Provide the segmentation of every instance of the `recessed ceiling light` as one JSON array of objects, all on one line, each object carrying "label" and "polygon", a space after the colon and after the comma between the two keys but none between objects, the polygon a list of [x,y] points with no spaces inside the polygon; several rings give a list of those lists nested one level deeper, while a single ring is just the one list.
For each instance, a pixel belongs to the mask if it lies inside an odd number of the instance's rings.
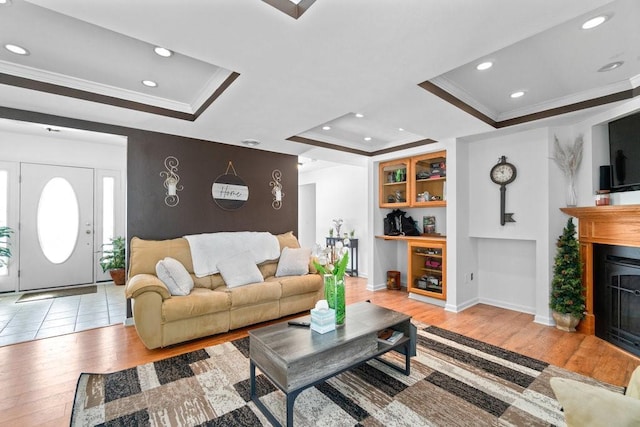
[{"label": "recessed ceiling light", "polygon": [[598,69],[598,72],[604,72],[613,70],[623,65],[625,63],[622,61],[617,61],[605,65]]},{"label": "recessed ceiling light", "polygon": [[608,16],[604,15],[602,15],[590,19],[586,21],[583,23],[581,28],[586,30],[587,29],[591,29],[596,27],[608,20]]},{"label": "recessed ceiling light", "polygon": [[364,140],[366,141],[370,141],[373,139],[370,137],[364,137]]},{"label": "recessed ceiling light", "polygon": [[158,85],[155,81],[149,80],[144,80],[143,79],[142,84],[148,87],[150,87],[154,88],[158,86]]},{"label": "recessed ceiling light", "polygon": [[248,146],[253,147],[258,145],[261,143],[257,140],[253,139],[244,139],[246,140],[242,140],[242,143]]},{"label": "recessed ceiling light", "polygon": [[4,4],[8,5],[11,4],[11,0],[0,0],[0,5]]},{"label": "recessed ceiling light", "polygon": [[516,91],[511,94],[510,97],[516,99],[514,98],[519,98],[523,96],[524,96],[525,92],[523,91]]},{"label": "recessed ceiling light", "polygon": [[481,63],[476,66],[476,69],[480,71],[486,70],[492,67],[493,63],[491,61],[487,61]]},{"label": "recessed ceiling light", "polygon": [[5,44],[5,49],[15,54],[22,55],[29,55],[29,51],[26,49],[20,46],[12,44]]},{"label": "recessed ceiling light", "polygon": [[154,48],[154,52],[158,55],[162,57],[169,57],[173,55],[173,52],[170,50],[159,46]]},{"label": "recessed ceiling light", "polygon": [[404,128],[398,128],[399,131],[402,132],[404,131]]},{"label": "recessed ceiling light", "polygon": [[355,117],[359,118],[363,118],[364,116],[363,114],[359,113],[355,113]]},{"label": "recessed ceiling light", "polygon": [[329,126],[323,126],[322,129],[325,130],[329,130],[332,128]]}]

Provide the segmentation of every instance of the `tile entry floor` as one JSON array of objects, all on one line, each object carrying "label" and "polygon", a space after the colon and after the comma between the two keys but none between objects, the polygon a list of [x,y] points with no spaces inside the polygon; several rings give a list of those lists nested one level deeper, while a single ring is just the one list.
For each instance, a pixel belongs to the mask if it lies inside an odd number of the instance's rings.
[{"label": "tile entry floor", "polygon": [[97,284],[97,293],[46,299],[29,302],[16,302],[23,293],[15,293],[7,295],[0,294],[0,346],[10,345],[16,343],[65,334],[124,322],[126,315],[126,300],[124,296],[124,286],[117,286],[110,282]]}]

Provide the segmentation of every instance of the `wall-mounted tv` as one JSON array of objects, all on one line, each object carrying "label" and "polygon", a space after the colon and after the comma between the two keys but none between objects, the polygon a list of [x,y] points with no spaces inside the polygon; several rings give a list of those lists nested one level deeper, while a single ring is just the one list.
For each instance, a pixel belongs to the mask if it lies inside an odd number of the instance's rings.
[{"label": "wall-mounted tv", "polygon": [[611,191],[621,191],[640,190],[640,112],[638,112],[614,121],[610,122],[608,126],[609,130],[609,149],[611,169]]}]

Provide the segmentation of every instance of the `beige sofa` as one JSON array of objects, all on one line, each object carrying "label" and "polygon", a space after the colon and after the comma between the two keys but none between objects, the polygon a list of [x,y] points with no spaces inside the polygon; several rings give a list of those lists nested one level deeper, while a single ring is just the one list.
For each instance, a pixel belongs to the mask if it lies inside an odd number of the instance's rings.
[{"label": "beige sofa", "polygon": [[[125,295],[132,300],[133,317],[136,329],[145,346],[152,349],[227,331],[292,314],[310,310],[318,300],[323,298],[323,280],[319,274],[312,273],[298,276],[275,277],[278,261],[267,262],[257,265],[265,281],[229,289],[219,273],[199,278],[193,274],[193,266],[189,243],[183,238],[158,241],[144,240],[135,237],[131,239],[130,250],[129,278],[125,288]],[[172,296],[168,288],[156,275],[156,263],[166,257],[171,257],[181,262],[193,278],[195,286],[187,296]],[[281,252],[285,247],[298,248],[300,244],[292,233],[277,235]]]}]

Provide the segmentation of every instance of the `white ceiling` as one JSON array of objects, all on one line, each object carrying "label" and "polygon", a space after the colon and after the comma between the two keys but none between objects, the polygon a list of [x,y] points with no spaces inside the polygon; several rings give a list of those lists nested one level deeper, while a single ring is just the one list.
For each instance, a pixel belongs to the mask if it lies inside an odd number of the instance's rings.
[{"label": "white ceiling", "polygon": [[[494,127],[418,86],[425,81],[436,82],[463,101],[497,121],[638,86],[640,71],[640,3],[636,0],[482,0],[431,1],[419,0],[318,0],[297,20],[260,0],[191,0],[187,2],[160,0],[13,0],[8,4],[0,4],[0,45],[13,42],[30,50],[30,56],[18,56],[0,48],[0,73],[53,83],[189,113],[193,113],[232,72],[240,74],[203,113],[191,121],[0,83],[0,106],[235,144],[247,138],[260,140],[259,149],[333,160],[341,152],[287,140],[296,136],[366,154],[420,140],[439,140],[494,131]],[[606,12],[612,19],[591,31],[579,29],[585,18]],[[482,74],[472,69],[478,61],[490,58],[496,65]],[[155,56],[151,49],[158,44],[177,53],[168,59]],[[613,61],[624,60],[624,66],[606,73],[597,73],[599,67]],[[159,81],[156,90],[145,88],[139,81],[148,78]],[[517,89],[527,90],[526,96],[514,101],[507,95]],[[322,131],[322,125],[331,125],[331,131]]]}]

